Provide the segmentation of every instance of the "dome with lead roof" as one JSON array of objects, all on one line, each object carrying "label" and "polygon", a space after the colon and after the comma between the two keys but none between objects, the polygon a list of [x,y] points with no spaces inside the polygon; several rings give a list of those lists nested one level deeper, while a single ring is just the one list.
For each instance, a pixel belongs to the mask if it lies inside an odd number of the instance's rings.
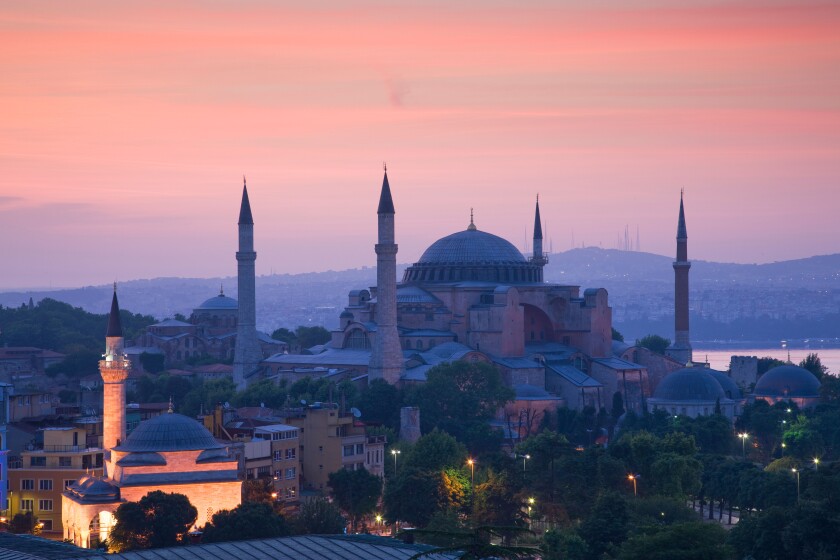
[{"label": "dome with lead roof", "polygon": [[653,398],[665,401],[712,401],[728,398],[717,379],[705,367],[692,367],[674,371],[667,375],[659,384],[654,392]]},{"label": "dome with lead roof", "polygon": [[205,427],[195,420],[186,416],[174,413],[166,413],[140,423],[126,439],[124,443],[113,449],[124,452],[159,452],[219,449],[225,447],[219,443]]},{"label": "dome with lead roof", "polygon": [[755,386],[754,391],[755,396],[780,397],[819,397],[821,383],[809,370],[789,364],[772,368],[760,377]]}]

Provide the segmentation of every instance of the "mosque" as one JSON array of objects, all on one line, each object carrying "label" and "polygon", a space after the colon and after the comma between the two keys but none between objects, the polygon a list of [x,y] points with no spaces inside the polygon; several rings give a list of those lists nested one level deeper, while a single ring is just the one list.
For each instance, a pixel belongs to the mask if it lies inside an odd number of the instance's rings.
[{"label": "mosque", "polygon": [[392,384],[423,383],[427,371],[439,363],[456,360],[480,361],[496,365],[519,398],[576,408],[608,406],[614,392],[620,391],[629,405],[640,410],[647,373],[646,367],[612,354],[612,320],[607,291],[544,282],[543,270],[549,259],[543,251],[542,223],[537,199],[534,217],[533,254],[528,258],[505,239],[479,229],[472,216],[467,227],[432,243],[397,283],[396,274],[395,207],[386,170],[378,204],[377,287],[352,290],[330,342],[306,355],[277,354],[263,361],[268,374],[292,380],[308,375],[329,375],[361,380],[383,379]]},{"label": "mosque", "polygon": [[185,494],[198,511],[197,528],[211,520],[213,513],[223,509],[232,509],[241,503],[241,482],[238,478],[237,462],[223,445],[217,442],[206,428],[195,420],[171,411],[142,423],[126,438],[125,385],[131,365],[124,352],[124,340],[115,288],[108,322],[105,353],[99,365],[103,383],[103,443],[105,466],[103,477],[85,475],[66,489],[62,496],[62,514],[64,538],[81,547],[93,547],[107,537],[114,521],[113,512],[124,502],[137,501],[151,491],[158,490]]}]

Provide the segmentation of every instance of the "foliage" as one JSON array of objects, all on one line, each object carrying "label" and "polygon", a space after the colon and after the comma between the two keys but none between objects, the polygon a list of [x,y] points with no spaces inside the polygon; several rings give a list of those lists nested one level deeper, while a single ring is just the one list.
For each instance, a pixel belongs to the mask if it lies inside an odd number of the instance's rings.
[{"label": "foliage", "polygon": [[421,424],[424,432],[429,432],[435,428],[445,431],[468,445],[482,439],[486,434],[486,421],[493,417],[496,411],[514,397],[513,391],[504,385],[500,373],[494,366],[482,363],[457,361],[457,362],[441,364],[430,369],[427,373],[427,382],[415,388],[408,396],[409,404],[418,405],[422,411]]},{"label": "foliage", "polygon": [[399,430],[400,424],[400,410],[402,406],[402,392],[394,386],[382,379],[376,379],[369,382],[368,387],[356,397],[354,404],[362,413],[362,419],[366,422],[386,426],[395,430]]},{"label": "foliage", "polygon": [[544,560],[585,560],[590,557],[587,544],[575,531],[553,529],[546,532],[543,538],[543,542],[541,548]]},{"label": "foliage", "polygon": [[[0,346],[32,346],[67,353],[95,352],[98,357],[103,347],[108,314],[94,314],[50,298],[45,298],[32,308],[24,305],[18,308],[0,307],[0,325],[4,325],[0,333]],[[154,317],[135,314],[121,309],[121,322],[127,338],[132,338],[147,326],[155,322]],[[95,368],[79,375],[97,372]]]},{"label": "foliage", "polygon": [[473,517],[476,524],[503,527],[522,525],[524,521],[523,507],[525,500],[519,496],[520,488],[505,471],[497,472],[491,469],[487,473],[486,482],[476,485],[473,509]]},{"label": "foliage", "polygon": [[625,409],[624,405],[623,398],[620,391],[616,391],[613,395],[612,400],[612,404],[610,413],[614,421],[618,421],[619,418],[625,413]]},{"label": "foliage", "polygon": [[137,379],[134,391],[134,397],[140,402],[165,402],[172,398],[176,405],[183,403],[187,394],[194,390],[196,384],[181,376],[171,375],[168,373],[164,373],[157,375],[144,375]]},{"label": "foliage", "polygon": [[629,539],[622,545],[618,558],[622,560],[705,560],[709,559],[724,560],[733,556],[726,545],[726,531],[719,525],[695,521],[667,526],[652,525],[631,535]]},{"label": "foliage", "polygon": [[440,471],[450,467],[462,467],[467,461],[467,451],[463,444],[459,443],[455,438],[447,433],[438,430],[434,430],[420,438],[408,451],[403,459],[403,468],[408,469]]},{"label": "foliage", "polygon": [[283,516],[276,514],[270,504],[262,503],[246,502],[241,504],[232,510],[225,510],[215,513],[212,517],[212,521],[203,527],[202,542],[209,543],[285,536],[290,533],[286,522]]},{"label": "foliage", "polygon": [[811,372],[817,379],[822,380],[829,373],[827,367],[823,365],[817,353],[809,353],[799,364],[799,366]]},{"label": "foliage", "polygon": [[165,364],[165,356],[162,354],[143,352],[140,355],[139,360],[142,367],[145,371],[151,374],[157,374],[164,370]]},{"label": "foliage", "polygon": [[38,535],[41,531],[41,525],[40,525],[37,517],[30,511],[23,513],[18,513],[13,516],[9,523],[9,532],[16,534],[31,534]]},{"label": "foliage", "polygon": [[272,504],[274,500],[271,495],[274,491],[272,480],[269,478],[256,478],[256,479],[243,480],[241,492],[242,498],[242,503],[255,503]]},{"label": "foliage", "polygon": [[612,340],[615,341],[624,342],[625,340],[623,334],[621,333],[613,327],[612,326],[611,332],[612,330]]},{"label": "foliage", "polygon": [[284,385],[281,385],[272,380],[264,379],[248,385],[246,389],[240,392],[236,393],[232,400],[232,404],[237,407],[252,407],[264,405],[269,408],[280,408],[285,405],[287,398],[287,392]]},{"label": "foliage", "polygon": [[759,377],[771,369],[780,366],[785,365],[784,361],[772,357],[766,356],[758,359],[757,370],[757,374]]},{"label": "foliage", "polygon": [[292,351],[299,351],[303,349],[307,349],[317,345],[324,344],[331,339],[331,335],[329,331],[323,327],[319,326],[314,326],[310,327],[304,326],[298,326],[293,332],[286,328],[277,328],[270,336],[276,340],[279,340],[287,343]]},{"label": "foliage", "polygon": [[328,482],[332,495],[340,509],[346,513],[350,519],[352,531],[356,532],[359,520],[363,517],[374,512],[382,492],[381,479],[364,469],[353,470],[342,469],[329,475]]},{"label": "foliage", "polygon": [[222,377],[206,381],[196,380],[193,384],[191,389],[183,398],[183,405],[180,411],[183,415],[194,416],[198,415],[202,408],[206,411],[213,410],[217,404],[221,403],[230,402],[233,398],[236,392],[234,383],[230,377]]},{"label": "foliage", "polygon": [[188,531],[197,518],[197,511],[185,495],[158,491],[152,491],[136,502],[124,502],[115,511],[115,524],[111,531],[108,542],[110,552],[120,552],[137,549],[158,548],[183,544]]},{"label": "foliage", "polygon": [[303,501],[300,506],[298,514],[293,520],[294,534],[342,534],[346,527],[346,521],[340,512],[339,508],[325,498],[317,498],[310,500]]},{"label": "foliage", "polygon": [[655,334],[649,334],[644,337],[635,341],[635,345],[645,348],[657,354],[664,355],[666,350],[671,344],[671,340]]},{"label": "foliage", "polygon": [[85,349],[81,349],[70,353],[59,363],[48,366],[45,370],[46,376],[53,377],[62,374],[72,378],[78,378],[97,373],[99,361],[101,358],[101,352]]},{"label": "foliage", "polygon": [[579,534],[586,542],[591,552],[591,557],[598,558],[605,553],[613,554],[626,539],[629,517],[626,500],[615,492],[608,492],[601,495],[597,500],[590,515],[584,520],[579,529]]}]

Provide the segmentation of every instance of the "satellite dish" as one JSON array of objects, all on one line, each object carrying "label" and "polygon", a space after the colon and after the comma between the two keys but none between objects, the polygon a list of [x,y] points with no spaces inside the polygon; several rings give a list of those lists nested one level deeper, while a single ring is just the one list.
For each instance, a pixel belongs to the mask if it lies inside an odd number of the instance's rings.
[{"label": "satellite dish", "polygon": [[358,408],[354,407],[350,409],[351,412],[355,418],[360,418],[362,414],[361,415],[361,411]]},{"label": "satellite dish", "polygon": [[305,406],[307,403],[308,402],[304,399],[301,399],[300,402],[300,404]]},{"label": "satellite dish", "polygon": [[225,402],[223,406],[225,409],[229,409],[230,408],[230,404],[229,402]]}]

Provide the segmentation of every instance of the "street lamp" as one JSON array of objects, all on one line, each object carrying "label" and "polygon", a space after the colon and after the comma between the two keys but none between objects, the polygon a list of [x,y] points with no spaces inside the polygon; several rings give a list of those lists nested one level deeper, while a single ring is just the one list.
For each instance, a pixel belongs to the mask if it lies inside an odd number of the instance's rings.
[{"label": "street lamp", "polygon": [[530,459],[532,457],[528,454],[524,454],[526,455],[522,455],[523,461],[523,473],[525,472],[526,468],[526,460]]},{"label": "street lamp", "polygon": [[749,434],[745,432],[743,433],[738,434],[738,437],[741,438],[742,442],[742,452],[744,459],[746,458],[745,449],[745,444],[746,440],[749,436]]},{"label": "street lamp", "polygon": [[628,480],[632,481],[633,483],[634,493],[634,497],[637,496],[637,480],[639,477],[639,475],[631,474],[628,475]]},{"label": "street lamp", "polygon": [[814,457],[813,462],[815,467],[815,471],[818,471],[818,466],[820,461],[819,458]]},{"label": "street lamp", "polygon": [[531,516],[532,507],[533,507],[535,503],[535,498],[529,496],[528,501],[528,513],[529,519]]},{"label": "street lamp", "polygon": [[394,458],[394,473],[396,476],[397,470],[397,456],[402,452],[399,450],[395,450],[393,449],[390,451]]},{"label": "street lamp", "polygon": [[471,485],[475,486],[474,485],[474,469],[475,461],[471,458],[467,459],[467,464],[470,466],[471,470]]},{"label": "street lamp", "polygon": [[794,468],[792,468],[792,472],[796,474],[797,484],[797,503],[801,502],[800,501],[800,473],[798,469]]}]

